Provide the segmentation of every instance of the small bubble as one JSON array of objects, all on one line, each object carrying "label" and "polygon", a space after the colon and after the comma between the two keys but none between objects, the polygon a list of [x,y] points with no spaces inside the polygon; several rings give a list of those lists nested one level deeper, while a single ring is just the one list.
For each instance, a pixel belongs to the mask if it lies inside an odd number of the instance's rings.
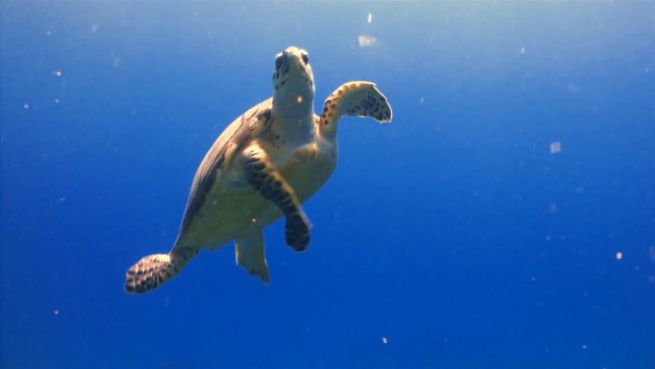
[{"label": "small bubble", "polygon": [[523,55],[525,55],[526,50],[525,47],[522,47],[520,50],[520,54]]},{"label": "small bubble", "polygon": [[561,145],[560,141],[555,141],[557,142],[552,142],[550,145],[550,153],[553,154],[559,153],[561,150]]},{"label": "small bubble", "polygon": [[53,312],[54,315],[59,315],[60,313],[61,312],[57,309],[54,309]]},{"label": "small bubble", "polygon": [[24,103],[23,107],[25,110],[29,110],[30,109],[30,105],[28,103]]},{"label": "small bubble", "polygon": [[58,98],[54,98],[53,101],[55,104],[59,104],[60,103],[60,99]]},{"label": "small bubble", "polygon": [[621,251],[617,251],[619,252],[616,252],[615,256],[616,260],[622,260],[623,258],[623,253]]},{"label": "small bubble", "polygon": [[367,23],[370,23],[368,24],[372,23],[373,17],[372,13],[369,12],[368,15],[367,19]]},{"label": "small bubble", "polygon": [[62,74],[61,70],[57,70],[52,73],[57,77],[61,77],[62,75]]},{"label": "small bubble", "polygon": [[587,350],[588,346],[585,344],[584,344],[581,346],[582,350]]}]

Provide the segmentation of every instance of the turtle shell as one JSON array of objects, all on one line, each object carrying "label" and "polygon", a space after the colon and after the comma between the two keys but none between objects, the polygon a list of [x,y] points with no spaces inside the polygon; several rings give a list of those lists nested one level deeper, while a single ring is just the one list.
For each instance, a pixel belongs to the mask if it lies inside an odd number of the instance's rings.
[{"label": "turtle shell", "polygon": [[[230,178],[234,179],[235,175],[226,176],[226,171],[233,167],[237,167],[233,162],[238,155],[234,155],[269,127],[272,119],[272,97],[251,108],[231,123],[216,140],[201,162],[194,177],[183,218],[174,249],[178,247],[199,247],[205,244],[213,244],[221,240],[202,240],[202,236],[196,235],[188,238],[189,233],[205,233],[198,229],[204,227],[198,221],[205,216],[214,218],[205,213],[212,209],[229,204],[218,204],[217,199],[222,198],[221,194],[228,194],[232,190],[238,191],[238,186],[229,186]],[[252,192],[249,187],[244,186],[248,193]],[[210,194],[218,194],[219,198]]]}]

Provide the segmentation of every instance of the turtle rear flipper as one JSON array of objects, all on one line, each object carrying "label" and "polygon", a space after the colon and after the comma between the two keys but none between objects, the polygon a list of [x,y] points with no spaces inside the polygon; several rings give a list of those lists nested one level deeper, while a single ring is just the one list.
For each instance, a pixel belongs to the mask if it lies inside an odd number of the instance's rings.
[{"label": "turtle rear flipper", "polygon": [[268,284],[270,280],[269,271],[267,264],[265,255],[263,235],[261,229],[257,228],[246,235],[235,240],[235,255],[237,264],[243,267],[250,274],[257,277],[266,284]]},{"label": "turtle rear flipper", "polygon": [[144,257],[131,267],[126,273],[125,290],[132,293],[143,293],[156,288],[163,283],[169,280],[181,271],[191,258],[197,254],[197,250],[188,248],[179,249],[167,254],[155,254]]}]

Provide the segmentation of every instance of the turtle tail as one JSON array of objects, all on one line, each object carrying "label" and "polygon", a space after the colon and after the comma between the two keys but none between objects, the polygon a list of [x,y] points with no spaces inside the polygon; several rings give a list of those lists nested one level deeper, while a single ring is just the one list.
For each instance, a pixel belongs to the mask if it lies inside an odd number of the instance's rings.
[{"label": "turtle tail", "polygon": [[126,272],[125,290],[130,293],[142,293],[147,292],[156,288],[179,273],[192,257],[197,254],[197,250],[188,248],[176,250],[168,254],[155,254],[143,257]]}]

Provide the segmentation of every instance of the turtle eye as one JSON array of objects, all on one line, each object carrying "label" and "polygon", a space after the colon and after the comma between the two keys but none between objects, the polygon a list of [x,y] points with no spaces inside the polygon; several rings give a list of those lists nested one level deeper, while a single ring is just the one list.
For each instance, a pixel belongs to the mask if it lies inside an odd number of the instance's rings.
[{"label": "turtle eye", "polygon": [[306,65],[308,62],[308,54],[304,53],[302,55],[302,59]]},{"label": "turtle eye", "polygon": [[280,55],[276,58],[275,62],[275,66],[276,70],[278,70],[282,67],[283,63],[283,57],[284,56]]}]

